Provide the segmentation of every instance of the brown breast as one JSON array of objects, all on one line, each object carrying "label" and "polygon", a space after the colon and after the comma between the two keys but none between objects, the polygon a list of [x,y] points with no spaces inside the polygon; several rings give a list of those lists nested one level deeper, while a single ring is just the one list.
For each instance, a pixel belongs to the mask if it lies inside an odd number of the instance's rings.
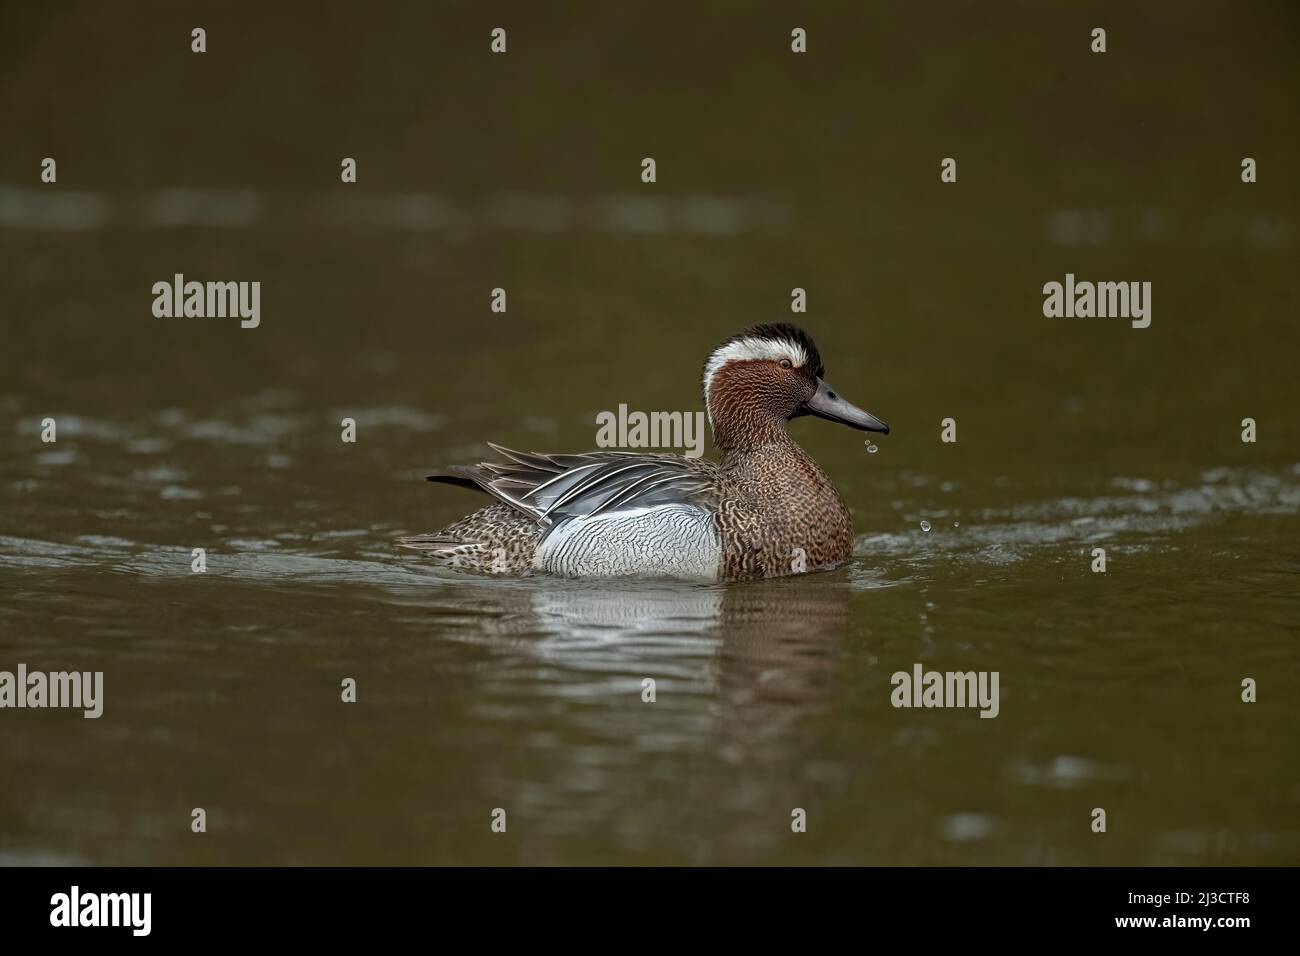
[{"label": "brown breast", "polygon": [[785,443],[725,454],[721,463],[721,499],[716,522],[723,548],[722,577],[728,581],[781,576],[835,566],[849,559],[852,548],[852,526],[848,508],[824,471],[791,439]]}]

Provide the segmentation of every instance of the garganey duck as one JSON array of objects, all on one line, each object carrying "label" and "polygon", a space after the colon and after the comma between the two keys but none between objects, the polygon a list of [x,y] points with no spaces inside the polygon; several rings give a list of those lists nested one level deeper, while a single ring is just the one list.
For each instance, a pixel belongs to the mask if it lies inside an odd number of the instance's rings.
[{"label": "garganey duck", "polygon": [[811,336],[792,324],[753,326],[722,343],[709,355],[703,370],[704,401],[720,461],[658,453],[601,451],[582,454],[536,454],[491,445],[507,462],[452,467],[428,476],[429,480],[459,485],[490,494],[498,501],[436,532],[400,539],[403,545],[424,551],[444,565],[482,573],[516,575],[537,572],[580,578],[627,576],[726,581],[772,577],[831,568],[848,560],[853,546],[850,512],[826,473],[788,434],[788,421],[810,414],[865,431],[889,434],[888,425],[840,397],[825,383],[823,363]]}]

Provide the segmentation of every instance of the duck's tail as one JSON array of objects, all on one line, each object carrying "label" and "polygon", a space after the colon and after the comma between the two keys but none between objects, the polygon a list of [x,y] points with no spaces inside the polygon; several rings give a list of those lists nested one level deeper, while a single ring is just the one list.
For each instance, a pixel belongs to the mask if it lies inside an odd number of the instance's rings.
[{"label": "duck's tail", "polygon": [[536,522],[506,504],[492,504],[438,531],[400,538],[398,542],[401,546],[417,550],[444,566],[482,574],[520,575],[531,570],[541,529]]}]

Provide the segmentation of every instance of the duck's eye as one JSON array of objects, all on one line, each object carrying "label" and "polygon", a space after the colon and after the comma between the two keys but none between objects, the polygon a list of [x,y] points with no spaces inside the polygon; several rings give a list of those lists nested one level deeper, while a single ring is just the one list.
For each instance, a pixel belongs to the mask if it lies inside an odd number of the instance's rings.
[{"label": "duck's eye", "polygon": [[790,359],[782,359],[780,362],[780,366],[785,369],[789,369],[792,368],[792,363]]}]

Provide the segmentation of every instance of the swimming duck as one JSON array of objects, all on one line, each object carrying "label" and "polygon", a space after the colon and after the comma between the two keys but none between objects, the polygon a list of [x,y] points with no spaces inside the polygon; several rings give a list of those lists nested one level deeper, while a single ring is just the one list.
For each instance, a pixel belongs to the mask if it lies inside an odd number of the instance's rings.
[{"label": "swimming duck", "polygon": [[813,340],[804,330],[785,323],[753,326],[726,340],[709,354],[703,370],[704,403],[720,461],[658,453],[600,451],[581,454],[531,454],[490,445],[506,461],[450,467],[427,477],[491,494],[498,501],[436,532],[400,539],[402,545],[425,552],[444,565],[482,573],[520,575],[539,571],[567,577],[664,577],[704,581],[729,581],[772,577],[831,568],[850,559],[853,529],[848,508],[827,475],[788,435],[788,421],[809,414],[865,431],[889,434],[888,425],[842,398],[825,383],[823,363]]}]

